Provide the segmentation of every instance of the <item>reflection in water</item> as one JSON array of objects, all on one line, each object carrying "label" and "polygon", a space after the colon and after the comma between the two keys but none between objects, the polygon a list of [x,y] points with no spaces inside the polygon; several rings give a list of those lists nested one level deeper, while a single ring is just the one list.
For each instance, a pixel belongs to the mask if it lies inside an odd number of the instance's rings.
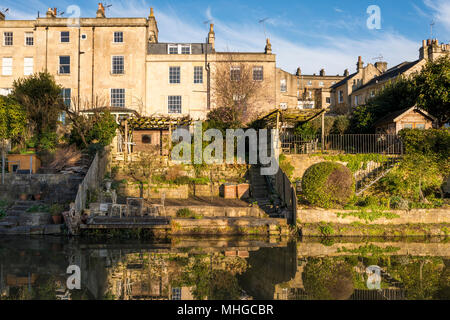
[{"label": "reflection in water", "polygon": [[[343,300],[450,299],[450,244],[444,239],[399,242],[392,242],[376,239],[371,242],[341,239],[338,243],[321,243],[314,239],[271,242],[263,240],[229,239],[225,240],[189,239],[174,239],[169,243],[151,243],[137,242],[117,243],[113,242],[99,243],[57,238],[2,238],[0,246],[0,299],[28,300],[33,299],[165,299],[182,300],[205,299],[215,300],[260,299]],[[81,290],[68,290],[66,269],[71,265],[79,266],[81,271]],[[378,284],[370,290],[367,282],[374,275],[367,268],[372,266],[379,271]]]}]

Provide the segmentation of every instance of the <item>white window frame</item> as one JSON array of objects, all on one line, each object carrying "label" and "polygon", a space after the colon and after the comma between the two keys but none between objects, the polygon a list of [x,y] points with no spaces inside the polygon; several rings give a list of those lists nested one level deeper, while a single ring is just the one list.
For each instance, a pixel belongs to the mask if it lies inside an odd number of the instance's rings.
[{"label": "white window frame", "polygon": [[[176,54],[192,54],[192,45],[190,44],[168,44],[167,51],[167,53],[171,55]],[[190,53],[183,53],[183,49],[185,49],[188,48],[189,52]],[[172,52],[171,54],[171,49],[176,49]]]},{"label": "white window frame", "polygon": [[[124,108],[126,104],[126,89],[124,88],[111,88],[110,91],[110,103],[112,107],[120,107]],[[122,100],[123,98],[123,103],[117,103],[113,100],[118,99]],[[123,90],[123,93],[122,92],[118,92],[119,90]],[[117,90],[117,92],[114,92],[113,94],[113,90]],[[123,94],[123,97],[118,96],[121,95]]]},{"label": "white window frame", "polygon": [[338,103],[343,103],[344,101],[344,94],[343,90],[338,90]]},{"label": "white window frame", "polygon": [[307,83],[307,86],[312,86],[312,82],[310,79]]},{"label": "white window frame", "polygon": [[3,57],[2,60],[2,75],[5,76],[12,76],[13,68],[13,58],[11,57]]},{"label": "white window frame", "polygon": [[[240,81],[241,79],[241,68],[238,66],[234,66],[230,67],[230,80],[233,81]],[[237,75],[238,76],[237,80],[235,77],[233,77]],[[240,72],[238,74],[234,73],[236,72]]]},{"label": "white window frame", "polygon": [[[14,44],[14,33],[11,31],[6,31],[4,32],[3,33],[3,46],[13,46]],[[6,44],[7,34],[11,34],[11,44]]]},{"label": "white window frame", "polygon": [[[62,88],[61,93],[61,94],[64,104],[70,108],[71,106],[72,101],[71,100],[71,88]],[[65,102],[68,100],[69,101],[69,105]],[[67,93],[69,93],[68,97],[67,94]]]},{"label": "white window frame", "polygon": [[[125,61],[124,56],[120,55],[121,56],[117,55],[118,56],[111,56],[111,74],[114,75],[121,75],[125,74]],[[115,72],[114,64],[115,58],[122,58],[122,69],[120,70],[123,72]],[[116,69],[116,71],[120,71],[119,69]]]},{"label": "white window frame", "polygon": [[0,95],[7,96],[10,94],[11,94],[11,93],[13,89],[11,88],[0,88]]},{"label": "white window frame", "polygon": [[[194,84],[203,84],[203,66],[194,66]],[[201,70],[201,73],[198,71]]]},{"label": "white window frame", "polygon": [[320,87],[324,87],[324,82],[322,81],[320,81],[319,84]]},{"label": "white window frame", "polygon": [[[168,54],[170,55],[174,54],[178,54],[178,45],[169,44],[168,47]],[[176,53],[171,53],[171,49],[176,49]]]},{"label": "white window frame", "polygon": [[[168,80],[169,84],[173,84],[178,85],[176,84],[181,84],[181,67],[179,66],[169,66],[169,70],[168,75],[169,73],[169,78]],[[174,74],[176,73],[172,73],[172,69],[178,69],[178,79],[173,80],[176,82],[172,82],[173,76],[172,78],[172,74],[176,75]],[[175,81],[178,80],[178,82]]]},{"label": "white window frame", "polygon": [[287,92],[287,80],[285,79],[281,79],[280,82],[280,92],[284,92],[283,93]]},{"label": "white window frame", "polygon": [[[253,81],[263,82],[264,80],[264,70],[263,66],[254,66],[252,71],[252,75]],[[255,78],[255,75],[261,76],[261,78]]]},{"label": "white window frame", "polygon": [[[60,43],[70,43],[70,31],[60,31]],[[68,33],[68,41],[62,41],[63,39],[63,33]]]},{"label": "white window frame", "polygon": [[[114,31],[113,34],[113,40],[112,42],[116,44],[119,44],[124,43],[124,35],[123,31]],[[117,34],[121,33],[121,37],[118,37],[117,38],[118,39],[122,38],[120,39],[123,41],[116,41],[116,36],[116,32]]]},{"label": "white window frame", "polygon": [[[34,58],[32,57],[25,57],[24,60],[24,76],[28,76],[33,74],[34,72]],[[31,60],[31,64],[30,62]]]},{"label": "white window frame", "polygon": [[[191,45],[180,45],[180,46],[179,50],[180,54],[187,54],[185,55],[189,54],[189,56],[192,52],[191,47]],[[187,49],[187,47],[189,51],[188,53],[184,52],[183,53],[183,49]]]},{"label": "white window frame", "polygon": [[[25,32],[24,35],[24,45],[27,46],[34,46],[34,32]],[[28,44],[27,41],[29,39],[31,39],[32,44]]]},{"label": "white window frame", "polygon": [[[182,114],[182,96],[178,95],[176,96],[168,96],[167,102],[167,106],[168,114]],[[171,107],[173,108],[178,108],[178,103],[179,101],[179,113],[178,110],[172,109],[171,111]],[[176,99],[177,101],[171,101],[171,99]],[[170,103],[172,102],[172,104]]]},{"label": "white window frame", "polygon": [[[66,75],[71,74],[71,56],[60,56],[58,57],[59,61],[58,65],[59,65],[58,71],[58,75]],[[69,72],[61,72],[61,57],[69,57],[69,65],[68,63],[69,68]],[[62,65],[65,66],[67,66],[67,64]]]}]

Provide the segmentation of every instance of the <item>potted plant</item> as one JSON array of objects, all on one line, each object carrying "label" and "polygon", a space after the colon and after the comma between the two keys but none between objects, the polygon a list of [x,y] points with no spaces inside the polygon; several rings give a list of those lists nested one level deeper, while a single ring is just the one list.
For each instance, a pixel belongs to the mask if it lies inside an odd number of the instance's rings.
[{"label": "potted plant", "polygon": [[39,193],[34,194],[34,200],[36,201],[40,201],[42,197],[42,193],[39,192]]},{"label": "potted plant", "polygon": [[62,224],[62,217],[61,213],[53,213],[52,215],[53,223],[57,225]]},{"label": "potted plant", "polygon": [[62,224],[62,216],[63,206],[59,204],[53,204],[50,208],[50,213],[51,213],[54,224]]},{"label": "potted plant", "polygon": [[27,200],[28,196],[26,193],[21,193],[20,196],[20,200],[25,201]]}]

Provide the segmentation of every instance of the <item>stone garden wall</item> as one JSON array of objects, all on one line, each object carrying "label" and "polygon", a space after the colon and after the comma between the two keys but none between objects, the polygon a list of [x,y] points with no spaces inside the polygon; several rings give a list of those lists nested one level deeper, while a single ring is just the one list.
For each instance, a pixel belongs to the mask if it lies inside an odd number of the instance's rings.
[{"label": "stone garden wall", "polygon": [[[450,209],[417,209],[409,211],[389,210],[389,212],[398,215],[398,218],[392,218],[392,219],[383,217],[372,221],[366,221],[357,217],[348,215],[355,211],[333,209],[298,209],[297,214],[297,221],[302,224],[318,224],[322,222],[338,224],[344,224],[361,223],[377,225],[396,225],[419,224],[445,224],[450,223]],[[347,217],[342,217],[344,213]]]},{"label": "stone garden wall", "polygon": [[35,194],[42,193],[42,200],[45,201],[51,198],[51,202],[57,202],[61,203],[74,201],[79,185],[83,179],[83,177],[77,175],[51,174],[19,174],[7,173],[5,176],[5,184],[0,186],[0,199],[10,201],[18,200],[21,194],[25,193],[30,197]]}]

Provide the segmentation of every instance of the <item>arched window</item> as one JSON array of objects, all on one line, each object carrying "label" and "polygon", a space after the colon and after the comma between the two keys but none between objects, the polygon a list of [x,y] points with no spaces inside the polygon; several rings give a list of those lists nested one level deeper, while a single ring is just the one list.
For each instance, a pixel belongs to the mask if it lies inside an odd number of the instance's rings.
[{"label": "arched window", "polygon": [[145,144],[151,144],[151,136],[149,135],[143,135],[142,138],[142,143]]}]

